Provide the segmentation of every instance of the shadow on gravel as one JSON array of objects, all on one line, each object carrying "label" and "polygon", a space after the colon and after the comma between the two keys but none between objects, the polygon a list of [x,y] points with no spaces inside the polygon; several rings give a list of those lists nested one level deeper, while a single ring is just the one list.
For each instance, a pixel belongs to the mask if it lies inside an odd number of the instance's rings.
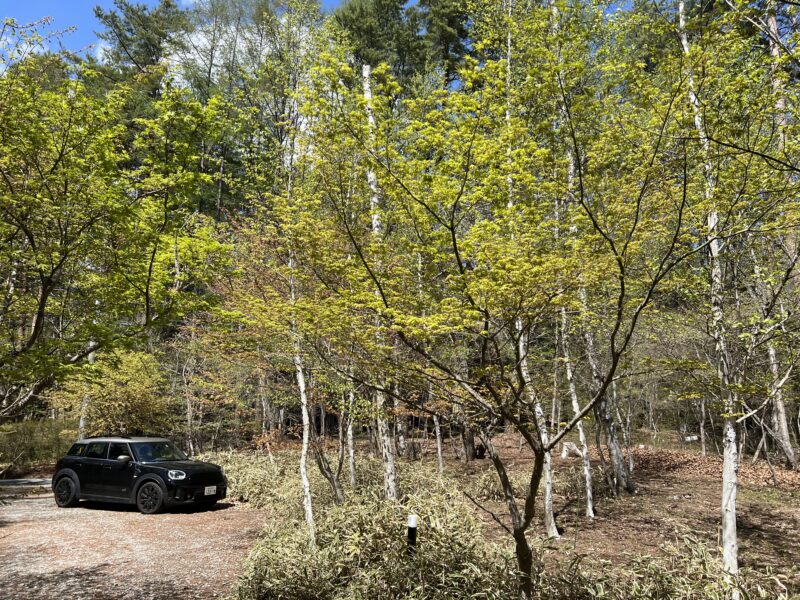
[{"label": "shadow on gravel", "polygon": [[[76,507],[89,510],[99,510],[111,512],[132,513],[138,512],[137,506],[130,504],[110,503],[95,501],[81,501]],[[195,505],[187,505],[167,508],[160,514],[170,514],[174,513],[181,514],[189,514],[203,512],[212,512],[229,509],[235,506],[231,503],[223,502],[211,506]]]},{"label": "shadow on gravel", "polygon": [[157,600],[164,600],[182,597],[193,597],[189,586],[176,586],[169,581],[162,578],[148,579],[141,574],[124,585],[110,576],[113,566],[108,564],[94,566],[90,568],[71,568],[45,573],[28,574],[17,572],[0,574],[0,586],[5,598],[12,598],[16,600],[51,599],[69,598],[73,600],[132,600],[142,598]]}]

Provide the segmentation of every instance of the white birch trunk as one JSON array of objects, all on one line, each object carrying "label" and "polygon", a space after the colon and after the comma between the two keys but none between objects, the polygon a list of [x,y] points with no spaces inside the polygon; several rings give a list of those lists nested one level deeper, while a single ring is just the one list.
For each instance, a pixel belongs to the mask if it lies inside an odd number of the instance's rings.
[{"label": "white birch trunk", "polygon": [[[798,459],[791,441],[785,404],[782,391],[782,386],[777,386],[780,379],[779,370],[779,363],[774,345],[770,342],[767,347],[768,349],[770,368],[775,389],[773,400],[773,434],[792,468],[798,469]],[[773,60],[772,87],[777,96],[775,108],[779,119],[779,147],[782,152],[785,146],[786,126],[787,122],[786,101],[782,83],[777,75],[781,51],[778,41],[780,38],[775,5],[770,2],[767,18],[767,23],[769,31],[769,41],[770,53]]]},{"label": "white birch trunk", "polygon": [[[88,409],[90,401],[90,397],[88,395],[84,395],[81,401],[79,422],[78,427],[78,439],[81,440],[85,439],[86,435],[87,422],[88,418]],[[95,363],[96,356],[95,352],[90,352],[87,358],[87,360],[90,365]],[[89,345],[90,347],[94,345],[94,342],[90,340]]]},{"label": "white birch trunk", "polygon": [[303,494],[303,503],[305,518],[309,532],[311,545],[315,548],[315,526],[307,467],[307,463],[310,439],[310,431],[311,425],[309,415],[304,369],[297,342],[293,359],[301,402],[301,409],[303,429],[300,462],[300,475]]},{"label": "white birch trunk", "polygon": [[[725,414],[723,429],[723,486],[721,503],[723,564],[726,571],[732,575],[738,574],[738,545],[736,515],[736,501],[738,486],[738,474],[739,458],[736,440],[736,426],[735,413],[738,399],[729,386],[729,361],[722,303],[723,281],[721,259],[721,243],[718,237],[718,212],[710,206],[707,218],[707,239],[709,250],[711,273],[710,294],[711,298],[712,334],[714,338],[717,368]],[[713,195],[712,166],[709,160],[709,144],[705,132],[699,99],[696,94],[691,63],[687,61],[689,65],[688,79],[688,97],[693,111],[695,128],[701,141],[706,158],[704,169],[706,180],[705,199],[710,202]],[[678,0],[679,36],[684,55],[690,58],[690,48],[687,35],[684,0]],[[738,600],[738,591],[732,597]]]},{"label": "white birch trunk", "polygon": [[[383,410],[385,405],[385,394],[381,389],[375,389],[375,401],[378,414],[377,421],[377,433],[384,471],[384,490],[386,498],[392,500],[397,499],[395,467],[392,438]],[[379,194],[377,179],[374,171],[371,167],[367,169],[367,181],[370,192],[370,206],[372,233],[376,236],[380,235],[382,226],[378,210]],[[374,137],[376,126],[372,104],[371,81],[371,68],[370,64],[364,64],[362,68],[363,90],[366,106],[366,114],[370,136]]]},{"label": "white birch trunk", "polygon": [[701,452],[702,456],[707,456],[706,439],[705,429],[706,413],[706,402],[705,397],[702,397],[700,403],[701,415],[699,427],[700,431]]},{"label": "white birch trunk", "polygon": [[[528,350],[528,336],[524,329],[523,324],[518,320],[516,326],[519,333],[519,342],[520,368],[527,393],[534,406],[534,412],[542,443],[546,448],[549,444],[549,434],[540,399],[533,389],[528,368],[527,354]],[[543,491],[544,498],[543,502],[544,520],[547,536],[551,538],[560,538],[553,513],[552,464],[551,452],[547,451],[544,458],[543,475],[544,484]]]},{"label": "white birch trunk", "polygon": [[386,499],[391,500],[397,500],[397,496],[396,475],[394,455],[392,445],[391,433],[386,418],[382,414],[385,403],[385,393],[381,390],[376,390],[376,408],[379,415],[376,420],[377,422],[377,435],[380,452],[384,470],[384,494]]},{"label": "white birch trunk", "polygon": [[400,456],[406,456],[407,450],[407,416],[400,414],[400,401],[398,395],[399,391],[395,385],[395,396],[393,402],[395,415],[394,419],[395,425],[396,454]]},{"label": "white birch trunk", "polygon": [[[574,415],[576,416],[580,413],[581,409],[578,398],[574,377],[573,368],[568,346],[568,326],[566,309],[562,307],[561,312],[562,328],[561,341],[569,392]],[[577,421],[576,428],[578,432],[581,451],[586,493],[586,516],[592,520],[595,516],[593,504],[593,487],[591,466],[589,458],[589,451],[588,444],[582,421]]]},{"label": "white birch trunk", "polygon": [[442,437],[439,419],[438,415],[434,414],[433,419],[435,431],[436,442],[437,458],[437,463],[438,471],[441,475],[444,470],[443,456]]},{"label": "white birch trunk", "polygon": [[[304,514],[308,529],[311,548],[316,550],[315,526],[307,467],[308,454],[311,434],[311,424],[304,368],[300,351],[300,344],[295,320],[292,317],[291,326],[291,333],[293,337],[293,360],[301,404],[302,432],[302,442],[299,469],[303,498]],[[292,273],[289,278],[290,288],[290,300],[293,306],[295,304],[296,296],[294,275]],[[289,261],[289,269],[294,270],[294,257],[290,254]]]},{"label": "white birch trunk", "polygon": [[789,428],[785,404],[783,397],[783,389],[782,378],[779,367],[779,363],[776,350],[773,344],[769,343],[767,347],[770,369],[773,380],[773,409],[772,413],[773,435],[781,448],[788,462],[792,468],[797,469],[798,465],[798,460],[794,450],[789,432]]},{"label": "white birch trunk", "polygon": [[353,410],[355,402],[355,396],[354,392],[351,388],[348,392],[348,403],[347,426],[346,434],[349,472],[350,484],[354,489],[356,485],[355,448],[354,446],[353,423]]}]

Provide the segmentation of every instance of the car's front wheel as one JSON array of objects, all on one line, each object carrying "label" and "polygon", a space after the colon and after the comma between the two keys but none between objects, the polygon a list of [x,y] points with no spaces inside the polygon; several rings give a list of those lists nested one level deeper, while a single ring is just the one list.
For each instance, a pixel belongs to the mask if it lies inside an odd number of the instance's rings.
[{"label": "car's front wheel", "polygon": [[56,503],[60,508],[77,506],[78,500],[77,486],[74,481],[70,476],[66,475],[57,480],[54,490],[54,494]]},{"label": "car's front wheel", "polygon": [[138,510],[144,514],[154,514],[158,512],[163,508],[164,502],[164,494],[160,485],[153,481],[146,481],[138,490],[136,498]]}]

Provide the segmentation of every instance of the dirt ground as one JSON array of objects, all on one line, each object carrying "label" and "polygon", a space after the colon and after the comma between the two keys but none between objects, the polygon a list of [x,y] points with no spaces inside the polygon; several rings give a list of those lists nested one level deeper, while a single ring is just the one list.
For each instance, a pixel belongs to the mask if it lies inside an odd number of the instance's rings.
[{"label": "dirt ground", "polygon": [[[627,565],[638,557],[664,555],[666,543],[684,549],[682,539],[687,536],[701,540],[713,551],[718,547],[720,531],[721,475],[721,459],[716,456],[702,456],[696,452],[661,449],[646,446],[633,448],[635,493],[614,498],[606,491],[595,470],[595,500],[596,518],[590,522],[585,516],[580,459],[553,458],[557,493],[554,500],[557,524],[563,536],[551,544],[544,560],[569,561],[576,556],[584,557],[584,563],[606,561],[616,565]],[[738,523],[740,566],[762,570],[769,569],[781,576],[791,593],[800,593],[800,491],[800,473],[773,465],[772,471],[763,460],[753,466],[747,458],[739,468]],[[531,461],[519,452],[516,438],[502,436],[494,445],[510,460],[512,473],[529,472]],[[485,460],[460,466],[473,476],[482,470],[492,471],[491,464]],[[500,502],[488,502],[486,507],[501,515],[508,513]],[[578,483],[570,488],[575,493],[564,495],[566,473]],[[500,538],[503,533],[485,513],[482,517]],[[539,522],[535,527],[536,533],[542,533],[545,527]],[[599,458],[592,449],[593,465],[597,465]]]},{"label": "dirt ground", "polygon": [[0,598],[18,600],[67,598],[84,600],[150,600],[215,598],[231,594],[243,561],[263,526],[266,513],[241,505],[221,502],[210,510],[183,509],[156,515],[142,515],[131,506],[82,501],[76,508],[58,509],[50,493],[5,497],[0,506]]}]

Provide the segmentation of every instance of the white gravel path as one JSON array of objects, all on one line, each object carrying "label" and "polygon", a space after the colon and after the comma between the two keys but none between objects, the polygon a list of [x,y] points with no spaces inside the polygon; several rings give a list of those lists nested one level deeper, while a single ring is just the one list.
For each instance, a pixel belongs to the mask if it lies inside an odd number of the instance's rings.
[{"label": "white gravel path", "polygon": [[222,503],[209,510],[186,509],[154,515],[141,515],[131,506],[82,501],[76,508],[58,509],[51,494],[0,499],[0,599],[143,600],[214,598],[231,594],[243,561],[262,528],[266,517],[264,512],[241,505]]}]

